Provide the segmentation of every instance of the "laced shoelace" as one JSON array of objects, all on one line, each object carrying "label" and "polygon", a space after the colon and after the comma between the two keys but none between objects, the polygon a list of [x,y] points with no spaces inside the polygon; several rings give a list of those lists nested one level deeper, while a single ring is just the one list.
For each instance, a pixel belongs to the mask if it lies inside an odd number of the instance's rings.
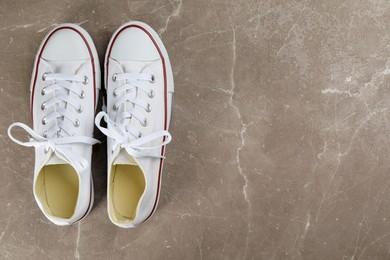
[{"label": "laced shoelace", "polygon": [[[43,88],[41,94],[44,95],[54,93],[53,97],[48,100],[41,105],[41,110],[44,111],[52,107],[54,111],[42,118],[42,124],[46,124],[55,119],[55,124],[42,135],[39,134],[25,124],[18,122],[11,124],[8,129],[8,134],[11,140],[20,145],[27,147],[45,147],[44,151],[47,155],[48,151],[53,151],[70,162],[80,173],[88,167],[88,161],[84,158],[72,152],[70,144],[84,144],[93,145],[100,142],[92,137],[84,136],[74,136],[74,127],[79,127],[80,122],[74,112],[81,113],[83,108],[76,99],[69,94],[74,93],[78,95],[81,100],[85,97],[85,93],[80,87],[74,84],[80,83],[87,84],[88,80],[87,76],[77,75],[72,75],[56,73],[46,73],[41,77],[44,81],[53,79],[53,83]],[[29,141],[25,142],[19,140],[12,135],[12,128],[19,127],[26,131],[31,137]],[[73,108],[76,110],[72,111],[68,108]],[[73,123],[73,127],[68,124]]]},{"label": "laced shoelace", "polygon": [[42,89],[41,95],[49,94],[54,92],[54,96],[50,99],[42,104],[41,108],[43,111],[49,109],[50,107],[54,107],[54,111],[46,116],[42,120],[42,124],[45,124],[51,120],[56,120],[55,127],[50,128],[43,136],[52,136],[56,134],[63,137],[63,134],[69,135],[73,135],[73,128],[68,124],[69,120],[76,127],[80,126],[80,122],[75,115],[68,108],[73,107],[77,113],[82,113],[83,107],[79,104],[78,100],[71,96],[70,93],[76,93],[81,100],[85,97],[85,92],[78,86],[73,83],[77,83],[88,84],[88,77],[81,75],[71,75],[55,73],[46,73],[42,75],[44,81],[51,80],[55,82]]},{"label": "laced shoelace", "polygon": [[[99,112],[95,119],[95,123],[101,132],[115,141],[112,151],[116,150],[119,147],[125,149],[128,154],[137,158],[142,157],[164,158],[157,149],[169,143],[172,138],[168,131],[164,130],[159,130],[144,136],[138,129],[130,124],[131,120],[137,120],[145,128],[148,123],[143,112],[136,108],[141,106],[148,114],[152,109],[151,105],[145,100],[139,97],[139,91],[145,92],[150,98],[154,98],[154,92],[151,85],[155,80],[154,75],[143,73],[118,73],[113,75],[113,81],[121,81],[125,82],[113,91],[113,96],[120,96],[112,107],[114,111],[124,110],[117,115],[115,121],[111,120],[106,112]],[[153,146],[146,145],[158,139],[164,139],[160,144]],[[107,128],[102,127],[100,124],[102,119],[107,123]],[[122,107],[127,103],[132,104],[125,111]]]}]

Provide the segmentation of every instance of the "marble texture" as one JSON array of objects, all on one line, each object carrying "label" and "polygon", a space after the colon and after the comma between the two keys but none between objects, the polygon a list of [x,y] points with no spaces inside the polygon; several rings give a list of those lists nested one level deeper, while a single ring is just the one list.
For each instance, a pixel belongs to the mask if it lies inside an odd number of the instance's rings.
[{"label": "marble texture", "polygon": [[[82,1],[0,0],[0,148],[1,163],[0,180],[0,259],[287,259],[390,259],[390,93],[390,2],[386,0],[308,0],[304,1],[258,0],[206,0]],[[71,227],[57,227],[46,220],[36,206],[32,192],[33,150],[18,146],[10,141],[6,133],[7,126],[16,121],[31,123],[29,111],[29,84],[34,56],[45,33],[58,23],[71,22],[80,24],[92,35],[102,61],[109,37],[119,25],[130,20],[140,20],[149,24],[159,32],[170,54],[175,78],[175,92],[171,132],[174,138],[167,150],[160,204],[153,218],[138,228],[129,230],[121,229],[110,223],[106,211],[105,143],[94,147],[93,171],[96,197],[94,209],[85,220]],[[104,140],[103,135],[96,131],[97,138]]]}]

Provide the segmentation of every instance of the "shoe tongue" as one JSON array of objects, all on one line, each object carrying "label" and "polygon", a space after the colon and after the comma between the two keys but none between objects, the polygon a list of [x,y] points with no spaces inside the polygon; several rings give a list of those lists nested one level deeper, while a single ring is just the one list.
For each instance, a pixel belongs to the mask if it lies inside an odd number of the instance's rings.
[{"label": "shoe tongue", "polygon": [[47,61],[47,62],[50,66],[53,72],[57,73],[72,74],[76,74],[80,69],[85,62],[85,61],[81,60],[83,61]]},{"label": "shoe tongue", "polygon": [[[153,60],[149,61],[117,61],[118,65],[119,66],[120,66],[122,71],[126,73],[150,73],[149,69],[148,71],[148,67],[151,63],[156,62],[156,60]],[[132,110],[138,111],[143,114],[145,110],[141,107],[133,104],[132,102],[128,101],[126,101],[125,106],[122,107],[122,111],[119,112],[122,112]],[[131,127],[135,128],[139,127],[140,123],[138,120],[131,118],[130,119],[126,119],[125,124]],[[132,92],[135,96],[133,97],[139,97],[141,91],[137,89],[138,90],[132,90]]]},{"label": "shoe tongue", "polygon": [[138,164],[134,159],[134,158],[127,153],[126,150],[121,150],[115,159],[113,163],[113,165],[119,165],[117,164],[126,165],[138,165]]},{"label": "shoe tongue", "polygon": [[[86,62],[84,61],[45,61],[50,65],[52,72],[66,74],[72,75],[77,74],[81,69],[82,71],[82,65]],[[56,105],[56,109],[62,108],[66,110],[67,106],[66,102],[61,102]],[[65,118],[56,120],[62,120],[67,123],[69,124],[73,124],[72,123],[68,118]],[[65,91],[65,95],[70,96],[70,91]],[[52,163],[55,164],[65,164],[63,163]],[[54,159],[53,157],[53,161],[56,161],[55,157]],[[71,94],[74,95],[76,94]]]},{"label": "shoe tongue", "polygon": [[134,72],[138,73],[139,72],[143,72],[148,65],[155,61],[120,61],[119,63],[124,71],[129,72]]},{"label": "shoe tongue", "polygon": [[[118,62],[118,66],[120,66],[122,71],[125,73],[142,73],[145,69],[151,62],[152,61],[116,61]],[[118,111],[123,112],[127,111],[131,109],[132,110],[136,109],[136,110],[140,109],[139,107],[135,106],[132,102],[128,101],[126,101],[125,106],[122,107],[122,111]],[[127,91],[127,93],[132,93],[135,97],[139,95],[139,91],[135,89]],[[132,124],[131,121],[133,122],[133,125],[137,120],[126,119],[128,120],[124,122],[127,124]]]},{"label": "shoe tongue", "polygon": [[49,159],[46,164],[47,165],[52,165],[65,164],[69,164],[69,162],[68,162],[63,159],[59,157],[54,153],[52,153],[51,157]]}]

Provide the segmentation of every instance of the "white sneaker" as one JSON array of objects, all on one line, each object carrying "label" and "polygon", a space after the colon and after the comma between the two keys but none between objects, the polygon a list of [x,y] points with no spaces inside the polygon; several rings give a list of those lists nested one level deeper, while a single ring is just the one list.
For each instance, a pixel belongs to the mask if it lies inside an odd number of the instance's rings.
[{"label": "white sneaker", "polygon": [[[92,138],[94,126],[93,121],[100,83],[100,69],[97,52],[91,38],[86,31],[77,25],[69,24],[64,24],[57,27],[47,34],[39,49],[35,60],[30,89],[31,93],[31,109],[33,120],[33,130],[23,123],[13,123],[8,130],[8,134],[12,140],[21,145],[29,147],[35,147],[35,166],[33,188],[35,198],[40,208],[49,220],[58,225],[69,225],[84,218],[91,210],[94,197],[91,170],[91,163],[92,145],[99,142]],[[12,136],[11,129],[18,126],[32,136],[29,141],[23,142]]]},{"label": "white sneaker", "polygon": [[[108,165],[108,213],[112,222],[118,226],[126,228],[133,227],[149,219],[156,209],[159,198],[165,146],[172,138],[167,131],[169,126],[174,87],[172,71],[167,52],[162,42],[155,31],[145,24],[140,22],[130,22],[121,26],[113,35],[108,46],[105,61],[105,81],[107,93],[107,113],[101,112],[96,116],[95,123],[102,132],[107,135]],[[102,117],[107,123],[107,129],[100,126]]]}]

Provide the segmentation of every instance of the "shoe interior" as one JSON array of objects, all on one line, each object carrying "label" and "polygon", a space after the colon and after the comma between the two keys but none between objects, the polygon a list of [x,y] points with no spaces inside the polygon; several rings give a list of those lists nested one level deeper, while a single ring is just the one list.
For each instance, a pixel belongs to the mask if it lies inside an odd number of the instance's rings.
[{"label": "shoe interior", "polygon": [[38,176],[36,183],[36,194],[40,201],[43,205],[47,213],[55,217],[68,219],[73,215],[76,207],[79,188],[79,181],[77,173],[71,165],[65,164],[59,164],[55,165],[47,165],[43,167]]},{"label": "shoe interior", "polygon": [[111,190],[110,188],[111,195],[110,193],[111,201],[112,205],[110,214],[116,222],[129,222],[133,221],[136,215],[137,207],[141,197],[145,189],[145,179],[142,171],[139,166],[133,165],[125,165],[119,164],[112,166],[112,172],[110,182]]}]

